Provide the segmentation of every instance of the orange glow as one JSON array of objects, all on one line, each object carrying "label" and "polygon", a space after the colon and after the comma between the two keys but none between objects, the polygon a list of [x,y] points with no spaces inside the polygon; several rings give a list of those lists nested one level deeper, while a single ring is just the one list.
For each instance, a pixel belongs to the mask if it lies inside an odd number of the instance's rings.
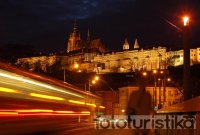
[{"label": "orange glow", "polygon": [[30,109],[28,110],[17,110],[17,112],[22,113],[27,113],[40,112],[53,112],[53,110],[41,109]]},{"label": "orange glow", "polygon": [[90,112],[88,111],[83,111],[80,113],[85,114],[90,114]]},{"label": "orange glow", "polygon": [[0,115],[18,115],[18,113],[16,112],[0,112]]},{"label": "orange glow", "polygon": [[184,16],[183,19],[184,26],[188,26],[189,24],[189,17],[188,16]]},{"label": "orange glow", "polygon": [[99,106],[99,108],[105,109],[105,107],[103,106]]},{"label": "orange glow", "polygon": [[171,80],[171,78],[167,78],[167,81],[170,82]]},{"label": "orange glow", "polygon": [[96,105],[95,104],[87,103],[81,101],[71,100],[67,100],[72,103],[85,105],[96,107]]},{"label": "orange glow", "polygon": [[56,113],[68,113],[66,114],[70,113],[74,113],[74,111],[53,111]]},{"label": "orange glow", "polygon": [[147,72],[143,72],[142,74],[143,76],[147,76]]},{"label": "orange glow", "polygon": [[157,70],[153,70],[153,74],[156,74],[157,72]]},{"label": "orange glow", "polygon": [[79,67],[80,66],[76,63],[74,66],[74,68],[78,69]]},{"label": "orange glow", "polygon": [[39,94],[35,93],[31,93],[28,95],[35,97],[47,99],[56,100],[66,100],[64,98],[58,97],[47,95]]},{"label": "orange glow", "polygon": [[8,110],[0,110],[0,116],[6,117],[4,116],[17,116],[18,114],[19,113],[14,110],[10,110],[6,109]]},{"label": "orange glow", "polygon": [[96,107],[96,105],[95,104],[87,103],[86,104],[86,105]]},{"label": "orange glow", "polygon": [[94,80],[93,79],[92,84],[95,84],[97,82]]},{"label": "orange glow", "polygon": [[95,76],[95,79],[96,81],[99,80],[99,76]]},{"label": "orange glow", "polygon": [[85,102],[78,101],[72,100],[68,100],[69,102],[77,104],[85,104]]},{"label": "orange glow", "polygon": [[90,115],[90,112],[88,111],[84,111],[78,112],[70,111],[60,110],[56,111],[44,109],[28,109],[26,110],[0,110],[0,117],[3,116],[3,117],[8,116],[35,116],[39,115],[37,116],[46,115],[57,115],[55,116],[63,115],[67,115],[65,116],[69,115],[73,116],[74,115]]},{"label": "orange glow", "polygon": [[0,92],[15,93],[20,93],[18,91],[13,89],[2,87],[0,87]]}]

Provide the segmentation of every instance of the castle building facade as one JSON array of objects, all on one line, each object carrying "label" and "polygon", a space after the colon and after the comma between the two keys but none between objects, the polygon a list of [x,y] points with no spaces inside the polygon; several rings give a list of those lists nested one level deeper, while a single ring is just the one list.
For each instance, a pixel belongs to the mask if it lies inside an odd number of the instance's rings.
[{"label": "castle building facade", "polygon": [[98,55],[95,57],[93,62],[96,63],[96,68],[97,72],[130,72],[138,70],[145,70],[149,71],[155,69],[164,69],[166,65],[166,54],[167,50],[166,47],[159,47],[157,48],[153,47],[153,49],[137,49],[139,48],[131,50],[124,49],[123,51],[107,53],[100,55]]},{"label": "castle building facade", "polygon": [[[23,58],[19,58],[16,63],[18,66],[29,68],[27,69],[33,70],[39,66],[41,66],[41,69],[46,72],[46,69],[59,62],[60,70],[76,70],[80,72],[84,71],[85,72],[109,73],[112,72],[132,72],[142,70],[150,71],[156,69],[165,69],[169,66],[178,66],[183,65],[183,50],[172,51],[172,50],[168,51],[167,47],[162,47],[160,46],[149,49],[142,49],[139,44],[137,38],[134,43],[133,50],[129,43],[127,37],[122,45],[122,51],[107,52],[104,44],[99,38],[95,39],[91,39],[89,29],[87,33],[87,37],[85,41],[81,39],[81,35],[77,29],[76,23],[75,21],[73,29],[69,36],[65,53],[59,54],[46,56],[42,56]],[[190,53],[191,65],[200,63],[200,47],[196,48],[190,49]],[[79,64],[78,69],[73,68],[75,64]]]}]

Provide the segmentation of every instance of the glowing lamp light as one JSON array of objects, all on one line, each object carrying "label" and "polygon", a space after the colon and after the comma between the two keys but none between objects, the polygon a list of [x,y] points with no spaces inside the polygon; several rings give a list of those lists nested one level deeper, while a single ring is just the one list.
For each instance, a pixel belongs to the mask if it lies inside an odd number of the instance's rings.
[{"label": "glowing lamp light", "polygon": [[153,70],[153,74],[156,74],[157,72],[157,70]]},{"label": "glowing lamp light", "polygon": [[79,66],[77,63],[74,65],[74,69],[75,67],[76,69],[80,67]]},{"label": "glowing lamp light", "polygon": [[95,84],[97,82],[94,80],[93,79],[92,84]]},{"label": "glowing lamp light", "polygon": [[171,80],[171,78],[167,78],[167,81],[170,82]]},{"label": "glowing lamp light", "polygon": [[142,74],[143,76],[147,76],[147,72],[143,72]]},{"label": "glowing lamp light", "polygon": [[99,76],[95,76],[95,79],[96,81],[99,80]]},{"label": "glowing lamp light", "polygon": [[184,16],[183,19],[184,26],[188,26],[189,24],[189,17],[188,16]]}]

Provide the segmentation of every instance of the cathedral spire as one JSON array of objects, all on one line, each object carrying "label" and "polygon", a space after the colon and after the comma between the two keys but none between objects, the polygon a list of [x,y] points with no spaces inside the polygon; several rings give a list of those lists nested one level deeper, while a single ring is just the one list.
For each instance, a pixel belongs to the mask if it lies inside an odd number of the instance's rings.
[{"label": "cathedral spire", "polygon": [[124,43],[123,46],[123,50],[129,50],[129,44],[127,38],[126,38]]},{"label": "cathedral spire", "polygon": [[134,45],[134,49],[139,49],[139,45],[136,37]]},{"label": "cathedral spire", "polygon": [[81,47],[82,49],[81,38],[80,33],[78,33],[77,29],[77,25],[76,20],[75,18],[74,24],[73,31],[70,35],[67,46],[67,52],[69,52],[80,49]]},{"label": "cathedral spire", "polygon": [[77,33],[77,26],[76,17],[74,23],[73,32],[74,34]]},{"label": "cathedral spire", "polygon": [[88,27],[87,37],[87,41],[90,41],[90,32]]}]

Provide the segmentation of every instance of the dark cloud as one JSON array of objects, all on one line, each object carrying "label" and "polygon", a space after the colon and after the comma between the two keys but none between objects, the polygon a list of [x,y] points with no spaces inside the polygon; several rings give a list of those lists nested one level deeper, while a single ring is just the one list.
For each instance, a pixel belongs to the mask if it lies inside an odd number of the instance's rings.
[{"label": "dark cloud", "polygon": [[111,49],[120,49],[125,37],[129,39],[131,44],[133,44],[136,37],[139,38],[139,42],[144,46],[151,46],[154,44],[161,44],[168,45],[181,43],[180,33],[168,24],[165,20],[167,20],[181,27],[180,20],[180,14],[182,14],[186,8],[194,17],[192,32],[193,43],[200,43],[200,41],[197,35],[200,32],[198,24],[199,20],[199,16],[200,2],[197,0],[192,0],[184,3],[183,0],[176,0],[172,1],[164,0],[155,0],[151,1],[143,0],[0,0],[0,19],[1,17],[0,26],[0,42],[5,43],[20,43],[33,45],[43,50],[54,50],[65,49],[68,36],[72,28],[74,19],[77,18],[78,26],[83,38],[86,36],[86,33],[88,26],[91,30],[92,36],[102,38],[106,45]]}]

